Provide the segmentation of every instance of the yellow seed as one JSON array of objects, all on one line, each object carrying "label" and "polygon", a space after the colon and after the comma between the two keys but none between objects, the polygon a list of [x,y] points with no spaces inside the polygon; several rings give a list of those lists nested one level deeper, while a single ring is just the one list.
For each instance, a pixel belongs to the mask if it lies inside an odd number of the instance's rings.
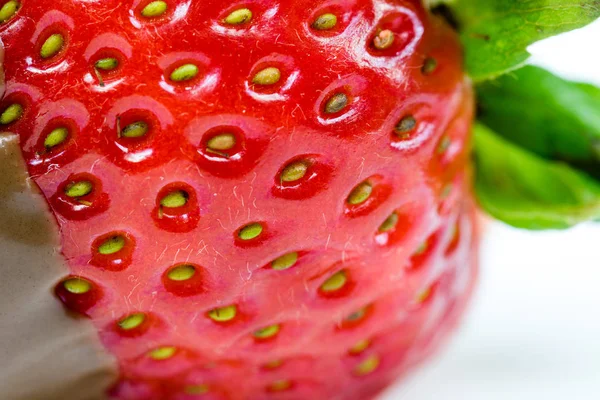
[{"label": "yellow seed", "polygon": [[189,196],[187,192],[180,190],[179,191],[175,191],[169,194],[162,198],[161,203],[160,201],[161,206],[168,208],[175,208],[182,207],[187,204]]},{"label": "yellow seed", "polygon": [[78,181],[80,182],[69,183],[65,188],[65,194],[69,197],[76,198],[85,196],[92,192],[93,188],[93,184],[88,181]]},{"label": "yellow seed", "polygon": [[196,271],[195,267],[191,265],[181,265],[171,269],[167,274],[167,276],[170,280],[177,281],[183,281],[191,279],[195,275]]},{"label": "yellow seed", "polygon": [[346,317],[345,320],[349,322],[354,322],[362,319],[366,315],[367,309],[365,308],[363,308],[359,310],[354,312]]},{"label": "yellow seed", "polygon": [[245,241],[254,239],[260,235],[262,233],[263,229],[262,225],[259,223],[253,223],[246,226],[241,229],[238,235],[240,239]]},{"label": "yellow seed", "polygon": [[170,78],[172,81],[179,82],[191,80],[197,76],[199,72],[199,68],[195,65],[190,63],[181,66],[177,68],[171,73]]},{"label": "yellow seed", "polygon": [[326,114],[334,114],[339,112],[343,110],[348,104],[348,98],[346,94],[342,93],[337,93],[330,98],[327,102],[324,110]]},{"label": "yellow seed", "polygon": [[59,145],[65,142],[69,135],[68,128],[60,127],[55,129],[48,134],[44,141],[44,145],[46,149],[50,149]]},{"label": "yellow seed", "polygon": [[440,195],[440,199],[443,200],[447,199],[452,193],[452,192],[454,189],[454,185],[450,183],[450,184],[445,185],[442,190]]},{"label": "yellow seed", "polygon": [[160,16],[164,14],[167,10],[167,3],[164,1],[152,1],[144,7],[141,13],[143,17],[150,18],[155,18]]},{"label": "yellow seed", "polygon": [[207,148],[214,151],[222,151],[229,150],[234,147],[236,143],[236,139],[234,135],[229,133],[223,133],[225,134],[220,134],[210,139],[207,144]]},{"label": "yellow seed", "polygon": [[105,58],[99,60],[95,63],[95,67],[98,69],[106,71],[115,70],[113,69],[117,68],[119,63],[117,59],[113,58]]},{"label": "yellow seed", "polygon": [[175,347],[171,346],[163,346],[165,347],[161,347],[151,350],[148,354],[148,356],[153,359],[158,361],[165,360],[170,358],[175,354],[177,349]]},{"label": "yellow seed", "polygon": [[200,395],[208,393],[209,389],[208,385],[202,384],[200,385],[192,385],[186,386],[185,391],[186,394],[195,395]]},{"label": "yellow seed", "polygon": [[308,170],[308,166],[306,162],[302,161],[298,161],[292,163],[285,167],[281,175],[281,180],[284,182],[293,182],[299,180],[305,176]]},{"label": "yellow seed", "polygon": [[354,355],[362,353],[364,351],[370,346],[371,342],[367,339],[364,339],[359,341],[349,349],[349,353]]},{"label": "yellow seed", "polygon": [[381,224],[378,230],[383,233],[383,232],[387,232],[395,228],[397,224],[399,219],[398,215],[394,212]]},{"label": "yellow seed", "polygon": [[250,21],[253,15],[251,11],[247,8],[243,8],[234,11],[225,18],[224,22],[231,25],[240,25]]},{"label": "yellow seed", "polygon": [[99,247],[98,250],[99,254],[108,255],[116,253],[121,250],[122,250],[125,245],[125,238],[121,236],[114,236],[104,241]]},{"label": "yellow seed", "polygon": [[272,261],[271,265],[272,269],[277,270],[285,270],[293,266],[297,262],[298,258],[298,252],[291,252],[280,257]]},{"label": "yellow seed", "polygon": [[384,30],[379,32],[375,38],[373,42],[375,48],[379,50],[383,50],[387,49],[392,46],[394,41],[395,37],[394,33],[390,30]]},{"label": "yellow seed", "polygon": [[280,329],[280,325],[271,325],[258,330],[254,332],[253,336],[258,339],[267,339],[273,337],[279,333]]},{"label": "yellow seed", "polygon": [[437,148],[437,152],[438,154],[442,154],[446,152],[452,143],[450,138],[448,136],[444,135],[441,140]]},{"label": "yellow seed", "polygon": [[432,288],[430,287],[418,293],[416,299],[415,299],[417,303],[423,303],[428,300],[431,296],[432,292]]},{"label": "yellow seed", "polygon": [[415,129],[416,125],[416,119],[411,115],[407,115],[400,120],[396,126],[394,130],[396,135],[403,139],[406,139],[410,137],[409,133]]},{"label": "yellow seed", "polygon": [[288,390],[291,386],[291,382],[288,380],[279,380],[274,382],[269,386],[269,390],[271,391],[278,392]]},{"label": "yellow seed", "polygon": [[234,304],[229,306],[214,309],[209,312],[209,317],[213,320],[217,322],[224,322],[231,321],[236,316],[237,312],[237,308]]},{"label": "yellow seed", "polygon": [[380,363],[380,359],[376,356],[370,356],[355,367],[354,371],[356,375],[361,376],[367,375],[371,373],[376,370]]},{"label": "yellow seed", "polygon": [[18,10],[20,6],[19,2],[15,0],[13,0],[6,2],[0,9],[0,23],[3,23],[11,19],[15,15]]},{"label": "yellow seed", "polygon": [[58,54],[61,50],[64,44],[64,37],[60,34],[56,33],[49,36],[43,44],[40,51],[40,56],[44,59],[48,59]]},{"label": "yellow seed", "polygon": [[7,125],[16,121],[22,117],[24,110],[22,105],[15,103],[7,107],[2,113],[0,117],[0,124]]},{"label": "yellow seed", "polygon": [[423,65],[422,68],[422,73],[425,75],[429,75],[433,73],[437,68],[438,64],[436,59],[430,57],[425,60]]},{"label": "yellow seed", "polygon": [[422,242],[416,250],[415,249],[414,255],[421,255],[425,253],[428,248],[428,243],[426,242]]},{"label": "yellow seed", "polygon": [[450,231],[451,233],[450,238],[451,236],[451,243],[455,243],[459,238],[460,231],[458,222],[457,223],[453,225]]},{"label": "yellow seed", "polygon": [[142,121],[138,121],[131,124],[125,127],[120,133],[121,136],[128,138],[138,138],[143,136],[147,134],[149,127],[147,123]]},{"label": "yellow seed", "polygon": [[348,197],[347,202],[351,205],[357,205],[363,203],[368,200],[371,195],[373,190],[372,185],[368,182],[363,182],[353,189],[353,190]]},{"label": "yellow seed", "polygon": [[145,321],[146,317],[144,313],[134,313],[122,319],[118,322],[118,326],[123,330],[130,330],[134,329],[138,327]]},{"label": "yellow seed", "polygon": [[326,280],[320,287],[321,291],[326,292],[334,292],[339,290],[345,286],[347,282],[347,274],[343,271],[339,271]]},{"label": "yellow seed", "polygon": [[266,369],[275,369],[280,367],[283,363],[281,360],[273,360],[271,361],[266,363],[263,367]]},{"label": "yellow seed", "polygon": [[268,67],[258,72],[254,77],[252,81],[254,84],[266,86],[275,84],[280,81],[281,76],[281,72],[278,68],[274,67]]},{"label": "yellow seed", "polygon": [[64,288],[69,292],[75,294],[85,294],[91,290],[91,284],[86,280],[79,278],[72,278],[63,282]]},{"label": "yellow seed", "polygon": [[331,13],[327,13],[319,16],[313,23],[311,28],[318,30],[329,30],[333,28],[337,25],[337,16]]}]

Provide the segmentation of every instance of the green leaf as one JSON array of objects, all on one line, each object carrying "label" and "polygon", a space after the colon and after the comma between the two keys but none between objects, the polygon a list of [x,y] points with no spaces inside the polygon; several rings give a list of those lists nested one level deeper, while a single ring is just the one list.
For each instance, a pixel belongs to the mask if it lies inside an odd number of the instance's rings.
[{"label": "green leaf", "polygon": [[[600,2],[596,0],[444,0],[459,24],[460,31],[466,54],[466,68],[473,81],[480,81],[496,77],[523,65],[529,56],[526,48],[535,42],[548,37],[585,26],[600,17]],[[431,1],[432,5],[441,1]]]},{"label": "green leaf", "polygon": [[498,79],[479,85],[477,89],[479,100],[479,118],[484,124],[510,141],[546,159],[563,161],[594,176],[600,180],[600,89],[592,85],[566,81],[540,68],[528,66]]},{"label": "green leaf", "polygon": [[557,229],[568,228],[578,223],[600,217],[600,184],[587,175],[572,168],[563,162],[547,160],[504,139],[479,123],[475,129],[475,137],[476,191],[480,205],[492,216],[516,227],[531,229]]}]

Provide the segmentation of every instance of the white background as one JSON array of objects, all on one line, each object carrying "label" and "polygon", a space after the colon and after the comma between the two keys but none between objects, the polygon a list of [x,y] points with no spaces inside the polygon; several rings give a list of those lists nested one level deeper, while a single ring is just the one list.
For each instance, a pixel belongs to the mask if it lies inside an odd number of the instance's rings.
[{"label": "white background", "polygon": [[[480,284],[465,322],[448,348],[420,371],[390,390],[380,400],[600,400],[600,224],[581,226],[566,232],[546,232],[536,233],[515,230],[495,222],[489,227],[484,240]],[[543,66],[567,78],[600,84],[600,21],[586,28],[538,43],[530,48],[533,63]]]}]

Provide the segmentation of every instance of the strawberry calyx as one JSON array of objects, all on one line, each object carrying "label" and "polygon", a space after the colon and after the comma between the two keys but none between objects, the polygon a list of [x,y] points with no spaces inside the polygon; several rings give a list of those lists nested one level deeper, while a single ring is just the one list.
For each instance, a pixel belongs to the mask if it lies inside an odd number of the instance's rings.
[{"label": "strawberry calyx", "polygon": [[[460,0],[456,1],[434,0],[428,2],[434,13],[443,17],[460,33],[464,47],[467,73],[475,82],[479,97],[479,124],[475,133],[476,188],[480,206],[493,216],[516,227],[530,229],[565,229],[582,222],[597,220],[600,215],[600,159],[597,145],[600,141],[600,125],[587,117],[600,100],[600,88],[563,80],[539,68],[523,66],[528,59],[527,46],[538,40],[587,25],[600,17],[600,12],[595,1],[566,1],[557,6],[544,3],[543,11],[538,7],[542,2]],[[424,73],[431,73],[438,63],[428,58],[422,67]],[[507,41],[506,34],[515,24],[523,27]],[[451,143],[441,143],[446,149]],[[570,7],[574,13],[565,12]]]}]

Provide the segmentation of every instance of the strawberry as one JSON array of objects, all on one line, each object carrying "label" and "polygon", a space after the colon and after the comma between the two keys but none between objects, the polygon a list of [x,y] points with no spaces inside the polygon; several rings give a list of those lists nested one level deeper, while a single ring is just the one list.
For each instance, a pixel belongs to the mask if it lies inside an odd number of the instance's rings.
[{"label": "strawberry", "polygon": [[59,226],[61,250],[70,272],[55,284],[55,294],[67,310],[88,316],[105,348],[118,359],[119,379],[108,393],[116,399],[263,399],[369,399],[430,354],[451,330],[463,310],[475,276],[477,236],[470,197],[467,143],[473,112],[472,90],[464,78],[458,34],[416,0],[261,0],[226,2],[215,0],[120,1],[6,0],[0,2],[0,35],[5,47],[6,91],[0,105],[2,130],[18,135],[31,178],[40,188]]}]

